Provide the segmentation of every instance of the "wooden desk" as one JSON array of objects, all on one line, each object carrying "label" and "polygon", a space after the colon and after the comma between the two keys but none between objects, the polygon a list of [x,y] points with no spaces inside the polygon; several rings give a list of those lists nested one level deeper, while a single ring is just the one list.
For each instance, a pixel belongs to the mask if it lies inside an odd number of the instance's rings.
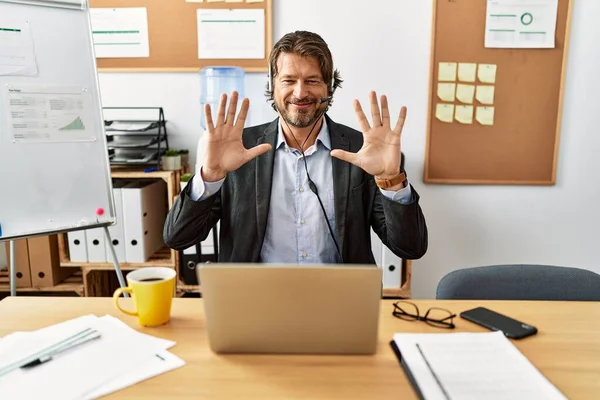
[{"label": "wooden desk", "polygon": [[[251,355],[215,355],[208,349],[205,330],[202,299],[174,299],[172,321],[161,328],[140,328],[134,318],[121,314],[113,308],[111,298],[10,297],[0,302],[0,337],[14,331],[35,329],[90,313],[98,315],[111,314],[143,332],[176,341],[177,345],[170,350],[187,362],[186,366],[113,394],[108,398],[145,399],[177,399],[181,398],[242,399],[413,399],[417,398],[388,344],[394,332],[449,332],[429,326],[425,323],[402,321],[391,316],[393,300],[382,300],[379,349],[376,356]],[[539,335],[513,342],[550,381],[570,399],[600,399],[600,303],[532,302],[418,301],[414,301],[423,312],[430,306],[446,307],[456,313],[478,305],[483,305],[537,326]],[[457,317],[455,332],[485,330]]]}]

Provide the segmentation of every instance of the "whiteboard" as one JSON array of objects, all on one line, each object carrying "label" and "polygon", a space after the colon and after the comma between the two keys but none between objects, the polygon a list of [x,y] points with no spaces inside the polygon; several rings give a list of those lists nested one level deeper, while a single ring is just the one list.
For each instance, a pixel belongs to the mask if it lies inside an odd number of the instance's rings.
[{"label": "whiteboard", "polygon": [[115,224],[115,211],[103,119],[87,1],[66,0],[14,1],[0,0],[0,241],[111,225]]}]

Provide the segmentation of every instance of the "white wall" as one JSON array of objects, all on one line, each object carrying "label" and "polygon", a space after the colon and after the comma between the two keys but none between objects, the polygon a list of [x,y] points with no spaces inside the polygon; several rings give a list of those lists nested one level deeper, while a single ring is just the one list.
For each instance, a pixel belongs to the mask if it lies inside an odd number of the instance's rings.
[{"label": "white wall", "polygon": [[[419,193],[430,232],[429,250],[425,257],[413,263],[413,294],[415,298],[434,298],[437,283],[443,275],[455,269],[484,264],[509,263],[544,263],[576,266],[600,272],[595,253],[600,212],[595,203],[599,197],[600,160],[593,156],[600,151],[600,135],[594,132],[600,82],[596,78],[600,65],[600,57],[595,44],[600,32],[595,16],[600,14],[600,2],[596,0],[576,0],[574,8],[566,88],[557,185],[549,187],[426,185],[422,182],[425,149],[432,0],[373,0],[353,3],[343,0],[307,0],[300,2],[274,0],[274,42],[286,32],[298,29],[312,30],[321,34],[331,47],[336,65],[345,81],[329,114],[337,121],[357,128],[351,100],[358,97],[365,105],[371,89],[389,96],[391,109],[396,112],[402,104],[409,108],[403,139],[403,150],[408,156],[407,170],[412,183]],[[176,148],[187,147],[194,152],[200,132],[199,79],[196,74],[101,74],[100,82],[104,106],[163,106],[170,124],[171,146]],[[265,73],[247,75],[245,92],[251,101],[250,124],[266,122],[275,117],[263,96]]]}]

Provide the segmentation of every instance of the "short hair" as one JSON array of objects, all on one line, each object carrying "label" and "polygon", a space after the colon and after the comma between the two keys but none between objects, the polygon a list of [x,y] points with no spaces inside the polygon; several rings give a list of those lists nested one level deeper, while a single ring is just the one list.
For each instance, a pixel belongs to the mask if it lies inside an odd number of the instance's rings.
[{"label": "short hair", "polygon": [[[327,43],[323,40],[321,36],[315,33],[306,31],[296,31],[284,35],[274,46],[269,57],[269,73],[267,87],[265,95],[269,101],[274,100],[273,94],[274,80],[278,73],[277,65],[277,61],[281,53],[289,53],[299,55],[303,57],[312,57],[317,59],[324,82],[326,82],[328,87],[328,96],[332,96],[335,90],[340,87],[343,81],[338,70],[334,70],[333,59]],[[330,100],[329,104],[333,103]]]}]

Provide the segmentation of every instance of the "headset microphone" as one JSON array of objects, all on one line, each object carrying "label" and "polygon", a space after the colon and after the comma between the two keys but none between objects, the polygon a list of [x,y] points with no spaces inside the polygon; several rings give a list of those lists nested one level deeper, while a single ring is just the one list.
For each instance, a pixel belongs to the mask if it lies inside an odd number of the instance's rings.
[{"label": "headset microphone", "polygon": [[333,96],[327,96],[329,97],[324,97],[319,99],[319,104],[320,104],[331,101],[332,97]]}]

